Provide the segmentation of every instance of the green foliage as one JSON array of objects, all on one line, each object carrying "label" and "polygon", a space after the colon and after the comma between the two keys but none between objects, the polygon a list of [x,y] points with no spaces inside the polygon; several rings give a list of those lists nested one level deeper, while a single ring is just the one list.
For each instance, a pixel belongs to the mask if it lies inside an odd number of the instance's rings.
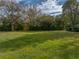
[{"label": "green foliage", "polygon": [[9,19],[6,18],[8,17],[3,17],[3,19],[1,19],[0,31],[11,31],[11,25],[10,27],[11,24]]},{"label": "green foliage", "polygon": [[[77,0],[69,0],[64,4],[63,9],[63,11],[64,17],[63,17],[65,21],[64,20],[65,24],[64,22],[65,26],[65,30],[66,29],[70,31],[76,31],[75,27],[78,23],[79,25],[79,19],[78,21],[79,15],[79,11],[77,10],[79,10],[78,6],[79,6],[77,2]],[[77,29],[78,29],[78,28],[77,27]]]},{"label": "green foliage", "polygon": [[37,17],[32,23],[34,23],[29,26],[31,26],[30,29],[33,30],[52,30],[51,26],[53,22],[53,17],[51,16],[39,16],[41,17]]},{"label": "green foliage", "polygon": [[63,30],[64,28],[64,22],[61,16],[57,16],[55,17],[46,15],[42,15],[44,16],[39,17],[32,22],[34,24],[30,24],[30,30]]}]

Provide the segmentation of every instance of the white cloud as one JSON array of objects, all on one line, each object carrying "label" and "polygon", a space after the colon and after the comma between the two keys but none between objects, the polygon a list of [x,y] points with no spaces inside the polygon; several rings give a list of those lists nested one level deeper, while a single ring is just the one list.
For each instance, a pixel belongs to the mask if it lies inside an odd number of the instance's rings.
[{"label": "white cloud", "polygon": [[[48,0],[45,2],[42,3],[43,4],[38,6],[38,8],[40,8],[43,11],[43,13],[50,14],[53,15],[54,14],[54,15],[61,14],[62,13],[62,5],[58,5],[56,0]],[[55,13],[55,14],[54,13]]]}]

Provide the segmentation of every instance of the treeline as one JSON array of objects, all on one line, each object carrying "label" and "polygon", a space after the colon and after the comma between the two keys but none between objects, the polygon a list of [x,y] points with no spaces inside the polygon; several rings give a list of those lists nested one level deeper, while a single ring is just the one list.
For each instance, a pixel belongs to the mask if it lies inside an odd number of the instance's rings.
[{"label": "treeline", "polygon": [[[28,30],[32,31],[36,31],[41,30],[39,31],[44,30],[62,30],[75,31],[79,31],[79,22],[78,17],[79,19],[79,13],[78,4],[76,0],[69,0],[64,4],[63,8],[63,12],[62,15],[54,16],[46,15],[42,14],[41,10],[39,10],[34,6],[26,6],[26,7],[22,5],[16,4],[18,3],[10,2],[1,1],[0,6],[0,11],[2,11],[2,13],[0,13],[0,31],[30,31]],[[3,11],[4,9],[4,13]]]}]

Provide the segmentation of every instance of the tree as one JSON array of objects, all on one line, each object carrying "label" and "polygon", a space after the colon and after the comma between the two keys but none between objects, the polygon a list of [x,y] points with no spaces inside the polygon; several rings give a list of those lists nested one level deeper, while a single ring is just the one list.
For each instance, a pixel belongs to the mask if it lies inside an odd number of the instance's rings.
[{"label": "tree", "polygon": [[55,20],[53,24],[54,30],[64,30],[64,21],[62,15],[59,15],[55,17],[54,16]]},{"label": "tree", "polygon": [[63,14],[66,19],[66,22],[68,19],[68,22],[64,24],[66,24],[67,27],[68,25],[71,29],[71,31],[74,31],[74,25],[76,25],[78,21],[77,16],[78,18],[78,4],[76,0],[69,0],[64,4],[63,9]]},{"label": "tree", "polygon": [[4,14],[0,14],[7,17],[8,18],[7,20],[8,22],[8,19],[11,24],[11,30],[14,31],[16,30],[16,25],[18,21],[18,19],[20,16],[20,9],[21,11],[20,4],[19,6],[16,2],[8,1],[8,2],[1,0],[0,2],[1,2],[0,6],[5,8],[0,8],[5,10],[1,12]]},{"label": "tree", "polygon": [[41,15],[43,16],[37,17],[34,21],[34,25],[31,25],[30,28],[32,30],[52,30],[52,24],[54,20],[53,21],[53,16],[45,15]]},{"label": "tree", "polygon": [[23,20],[24,24],[24,31],[28,31],[30,28],[28,27],[31,27],[35,25],[36,23],[36,21],[37,17],[41,17],[40,16],[41,11],[39,10],[34,6],[26,6],[28,7],[24,7],[23,13],[22,17],[23,15],[24,21]]},{"label": "tree", "polygon": [[9,2],[8,5],[6,5],[8,12],[8,16],[10,16],[11,20],[11,30],[14,31],[16,30],[16,26],[18,19],[20,15],[19,16],[20,8],[17,4],[13,2]]},{"label": "tree", "polygon": [[23,29],[24,31],[28,31],[29,29],[29,16],[26,16],[24,19],[24,23],[23,21],[24,24]]},{"label": "tree", "polygon": [[6,4],[5,1],[1,0],[0,1],[0,29],[1,31],[6,30],[7,32],[8,28],[8,25],[9,21],[6,16],[7,15],[6,6],[5,8]]}]

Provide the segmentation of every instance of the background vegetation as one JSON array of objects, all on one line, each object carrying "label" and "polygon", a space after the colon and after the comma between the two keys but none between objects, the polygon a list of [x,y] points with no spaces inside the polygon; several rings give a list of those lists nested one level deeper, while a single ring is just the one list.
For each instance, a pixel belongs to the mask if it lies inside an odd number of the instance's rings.
[{"label": "background vegetation", "polygon": [[[33,6],[26,6],[26,7],[13,2],[6,2],[2,0],[0,4],[0,7],[2,7],[4,6],[3,10],[4,8],[5,13],[4,15],[2,11],[2,14],[0,16],[0,31],[29,31],[29,30],[33,31],[37,31],[41,30],[39,31],[44,30],[60,30],[75,31],[79,31],[79,19],[78,21],[79,15],[79,10],[78,6],[79,8],[79,3],[75,0],[68,0],[63,6],[63,12],[62,14],[57,16],[53,16],[42,14],[41,10],[38,10],[37,7]],[[0,9],[1,10],[2,8]]]}]

